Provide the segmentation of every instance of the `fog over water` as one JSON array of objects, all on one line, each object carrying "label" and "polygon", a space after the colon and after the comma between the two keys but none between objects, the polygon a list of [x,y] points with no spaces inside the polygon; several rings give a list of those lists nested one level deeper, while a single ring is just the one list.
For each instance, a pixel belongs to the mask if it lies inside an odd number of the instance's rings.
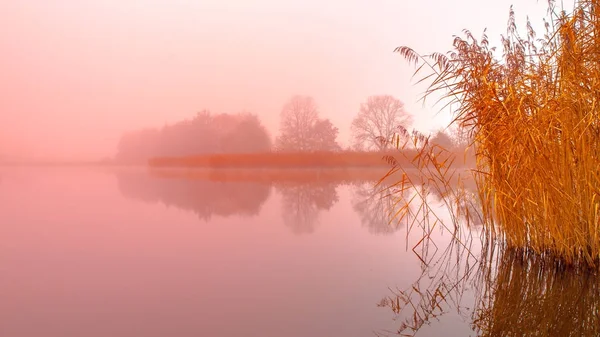
[{"label": "fog over water", "polygon": [[[491,46],[500,46],[500,34],[505,33],[511,1],[367,0],[23,0],[0,2],[0,269],[0,337],[324,336],[600,336],[600,275],[585,269],[573,269],[547,254],[513,249],[483,230],[482,209],[494,216],[495,205],[511,205],[476,188],[472,167],[486,174],[485,147],[473,148],[457,129],[446,128],[451,119],[449,108],[438,113],[438,108],[417,101],[426,88],[412,77],[414,70],[393,48],[406,45],[423,54],[450,51],[454,37],[467,28],[478,38],[486,27]],[[524,28],[527,15],[540,36],[546,1],[525,0],[514,6],[518,28]],[[489,167],[505,166],[493,178],[517,177],[523,153],[490,141],[502,153],[516,154]],[[520,189],[504,184],[520,195],[535,185],[559,191],[556,201],[570,200],[561,188],[579,185],[567,174],[564,186],[541,183]],[[509,227],[497,221],[495,229]]]},{"label": "fog over water", "polygon": [[[3,51],[0,69],[0,156],[72,160],[95,159],[114,156],[120,136],[127,131],[147,127],[158,127],[185,119],[206,108],[216,113],[252,112],[258,115],[273,137],[277,135],[281,108],[289,97],[298,94],[314,96],[323,117],[339,128],[339,138],[342,145],[349,144],[350,122],[369,95],[390,94],[404,102],[408,111],[415,115],[415,127],[423,132],[445,126],[448,115],[436,115],[437,108],[423,107],[416,100],[423,87],[413,87],[410,78],[413,71],[393,50],[397,46],[408,45],[424,53],[450,50],[453,34],[459,34],[463,28],[469,28],[478,36],[486,26],[493,45],[505,30],[510,1],[413,1],[391,0],[363,1],[251,1],[240,0],[223,2],[219,0],[186,1],[176,0],[122,1],[118,0],[26,0],[0,2],[0,45]],[[545,9],[545,2],[530,0],[515,5],[517,18],[521,23],[529,13],[535,24]]]}]

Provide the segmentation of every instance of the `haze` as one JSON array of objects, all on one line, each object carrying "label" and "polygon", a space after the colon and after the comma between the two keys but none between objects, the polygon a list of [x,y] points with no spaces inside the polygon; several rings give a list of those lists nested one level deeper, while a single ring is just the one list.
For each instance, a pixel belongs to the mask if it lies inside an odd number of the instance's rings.
[{"label": "haze", "polygon": [[[436,115],[436,108],[422,108],[416,98],[423,88],[414,87],[410,79],[413,69],[392,50],[397,46],[408,45],[421,52],[450,50],[453,35],[467,27],[478,37],[486,26],[493,45],[498,45],[499,35],[505,31],[510,1],[478,1],[328,0],[277,1],[273,0],[196,0],[5,0],[0,2],[0,74],[0,155],[47,159],[84,160],[113,156],[122,132],[146,127],[160,126],[190,117],[198,111],[208,109],[215,113],[249,111],[257,114],[274,137],[277,133],[281,107],[290,96],[300,94],[313,95],[323,117],[330,119],[340,130],[339,139],[342,145],[348,144],[350,122],[368,95],[391,94],[402,100],[415,116],[415,128],[426,131],[447,125],[448,115]],[[540,19],[546,8],[545,1],[526,0],[515,5],[519,25],[524,26],[525,15]]]}]

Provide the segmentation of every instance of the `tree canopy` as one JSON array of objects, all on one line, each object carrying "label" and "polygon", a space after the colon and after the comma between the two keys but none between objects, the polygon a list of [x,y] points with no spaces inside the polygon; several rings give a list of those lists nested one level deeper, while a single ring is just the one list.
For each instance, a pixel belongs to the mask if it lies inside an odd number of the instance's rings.
[{"label": "tree canopy", "polygon": [[144,129],[127,133],[123,135],[119,143],[116,159],[123,162],[141,162],[153,157],[185,156],[214,153],[237,153],[266,152],[271,150],[271,140],[269,134],[256,115],[247,113],[233,114],[218,114],[214,115],[205,110],[199,113],[191,119],[181,121],[171,125],[167,125],[160,129]]},{"label": "tree canopy", "polygon": [[412,123],[412,117],[404,108],[404,104],[399,100],[389,95],[378,95],[376,96],[370,96],[365,103],[361,104],[359,112],[351,124],[352,144],[355,149],[360,150],[377,150],[381,151],[389,148],[392,139],[401,126],[406,131]]},{"label": "tree canopy", "polygon": [[284,106],[281,113],[280,129],[280,133],[275,142],[275,147],[277,151],[288,152],[332,151],[337,151],[342,149],[336,141],[339,130],[327,119],[320,119],[316,103],[312,97],[299,95],[291,98]]}]

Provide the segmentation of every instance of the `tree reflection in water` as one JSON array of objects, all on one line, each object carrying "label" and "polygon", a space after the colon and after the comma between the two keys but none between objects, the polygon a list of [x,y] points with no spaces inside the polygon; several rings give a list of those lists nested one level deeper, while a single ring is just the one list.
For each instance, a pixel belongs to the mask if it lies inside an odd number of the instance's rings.
[{"label": "tree reflection in water", "polygon": [[[215,215],[226,217],[234,215],[247,216],[255,216],[259,214],[263,205],[270,198],[272,186],[281,196],[283,222],[296,234],[314,233],[319,220],[319,212],[330,210],[339,200],[338,187],[342,185],[352,185],[352,207],[360,216],[362,224],[373,234],[391,234],[408,224],[408,220],[389,222],[390,216],[398,209],[397,200],[388,199],[390,192],[405,199],[411,198],[410,192],[399,193],[400,188],[389,183],[379,184],[369,180],[373,174],[360,174],[356,176],[328,174],[319,175],[315,171],[284,173],[278,172],[265,173],[251,171],[237,172],[230,172],[226,170],[153,170],[124,169],[115,171],[120,192],[127,197],[151,203],[159,203],[194,212],[201,220],[208,221]],[[413,205],[411,214],[417,214],[421,211]],[[433,198],[437,198],[433,190]]]},{"label": "tree reflection in water", "polygon": [[270,196],[271,190],[271,184],[263,182],[239,181],[232,182],[190,178],[183,175],[164,175],[150,174],[146,171],[128,170],[118,170],[116,174],[120,191],[124,196],[152,203],[162,203],[168,206],[174,206],[180,209],[194,212],[201,220],[208,221],[215,215],[226,217],[234,215],[249,216],[255,216],[259,214],[262,206]]},{"label": "tree reflection in water", "polygon": [[316,228],[320,211],[327,211],[340,200],[337,191],[338,182],[304,182],[289,181],[275,183],[275,189],[282,195],[282,214],[284,223],[296,234],[302,234],[313,233]]},{"label": "tree reflection in water", "polygon": [[192,211],[201,219],[209,221],[213,215],[228,217],[232,215],[253,216],[258,215],[263,205],[269,198],[272,186],[282,195],[282,214],[284,223],[296,234],[312,233],[316,228],[320,211],[328,211],[340,200],[336,188],[343,182],[326,180],[318,181],[297,180],[295,176],[281,177],[273,182],[263,177],[247,177],[241,176],[223,177],[211,171],[207,172],[198,171],[191,174],[186,171],[157,171],[121,170],[116,172],[120,191],[124,196],[152,203],[160,202],[168,206],[174,206],[180,209]]},{"label": "tree reflection in water", "polygon": [[[475,195],[475,182],[458,180],[456,185],[428,183],[422,185],[420,191],[409,194],[408,201],[405,193],[393,194],[391,200],[401,200],[400,207],[406,207],[409,228],[420,228],[423,234],[413,248],[419,259],[422,272],[410,286],[403,289],[392,289],[391,294],[383,298],[377,305],[392,311],[400,323],[397,331],[383,331],[381,335],[398,334],[404,336],[412,336],[430,323],[453,311],[470,324],[473,335],[488,336],[600,336],[600,281],[597,272],[566,267],[564,263],[544,254],[509,249],[493,238],[486,237],[481,228],[480,206]],[[440,228],[452,235],[452,240],[444,247],[433,233],[434,227]],[[415,203],[410,204],[414,195],[420,196]],[[447,217],[437,217],[443,212],[447,212]]]}]

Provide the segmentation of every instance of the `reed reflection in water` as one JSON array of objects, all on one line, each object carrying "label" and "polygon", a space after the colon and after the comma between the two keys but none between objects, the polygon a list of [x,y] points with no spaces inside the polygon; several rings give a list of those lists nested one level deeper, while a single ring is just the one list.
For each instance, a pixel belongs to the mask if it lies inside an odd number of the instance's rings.
[{"label": "reed reflection in water", "polygon": [[597,274],[587,271],[568,269],[562,267],[544,257],[511,250],[500,253],[497,263],[497,270],[489,272],[494,276],[489,279],[484,277],[481,279],[483,292],[472,323],[481,336],[600,336],[600,281]]},{"label": "reed reflection in water", "polygon": [[[546,257],[513,250],[506,250],[492,246],[478,247],[474,244],[467,249],[454,240],[439,257],[428,264],[422,263],[423,272],[410,287],[403,289],[391,289],[391,294],[383,298],[378,305],[392,311],[400,323],[396,331],[379,331],[380,336],[400,335],[405,336],[414,336],[428,330],[430,324],[450,312],[458,313],[466,321],[470,321],[471,329],[467,335],[488,337],[505,336],[600,336],[600,280],[596,272],[570,269]],[[478,250],[480,254],[475,260],[472,253]],[[473,242],[481,242],[477,237]]]}]

